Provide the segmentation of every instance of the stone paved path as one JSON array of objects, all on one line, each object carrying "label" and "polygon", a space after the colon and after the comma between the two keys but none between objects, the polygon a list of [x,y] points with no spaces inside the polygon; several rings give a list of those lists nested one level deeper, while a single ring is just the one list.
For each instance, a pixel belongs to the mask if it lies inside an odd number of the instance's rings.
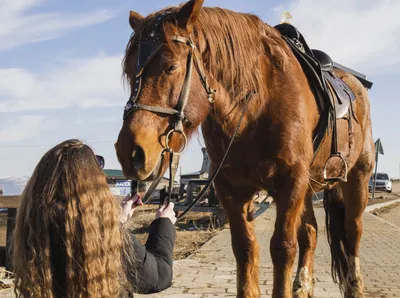
[{"label": "stone paved path", "polygon": [[[223,230],[213,238],[196,253],[189,258],[175,263],[173,286],[165,292],[153,295],[138,295],[134,297],[201,298],[212,297],[235,297],[236,289],[235,263],[230,243],[230,235],[229,230]],[[361,263],[366,291],[366,297],[400,297],[400,229],[371,214],[365,213],[364,218],[364,230],[361,255]],[[324,209],[315,209],[319,227],[318,246],[315,261],[315,297],[341,297],[338,287],[333,283],[330,273],[330,254],[324,227]],[[272,207],[259,218],[256,222],[257,237],[260,244],[261,253],[260,286],[262,293],[262,297],[271,297],[272,287],[272,264],[269,251],[269,241],[272,234],[275,215],[275,208]]]}]

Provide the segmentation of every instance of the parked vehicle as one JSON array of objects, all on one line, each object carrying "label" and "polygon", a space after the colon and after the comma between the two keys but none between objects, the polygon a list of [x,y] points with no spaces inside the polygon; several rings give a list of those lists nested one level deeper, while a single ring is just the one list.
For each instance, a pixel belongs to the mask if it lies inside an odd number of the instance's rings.
[{"label": "parked vehicle", "polygon": [[[387,173],[377,173],[376,180],[376,184],[375,189],[378,190],[387,191],[385,192],[391,193],[392,191],[392,183]],[[371,193],[374,183],[374,177],[373,175],[369,181],[369,190]]]}]

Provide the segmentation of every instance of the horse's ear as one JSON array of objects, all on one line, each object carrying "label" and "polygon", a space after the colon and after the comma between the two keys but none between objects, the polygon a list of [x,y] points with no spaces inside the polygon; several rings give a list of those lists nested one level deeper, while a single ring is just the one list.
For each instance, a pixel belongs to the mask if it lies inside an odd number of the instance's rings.
[{"label": "horse's ear", "polygon": [[177,14],[178,23],[181,28],[185,29],[190,32],[192,31],[194,25],[197,21],[200,15],[200,13],[204,0],[191,0],[182,6]]},{"label": "horse's ear", "polygon": [[129,20],[130,25],[134,31],[135,29],[140,22],[140,21],[144,19],[144,17],[140,14],[136,12],[132,11],[130,11]]}]

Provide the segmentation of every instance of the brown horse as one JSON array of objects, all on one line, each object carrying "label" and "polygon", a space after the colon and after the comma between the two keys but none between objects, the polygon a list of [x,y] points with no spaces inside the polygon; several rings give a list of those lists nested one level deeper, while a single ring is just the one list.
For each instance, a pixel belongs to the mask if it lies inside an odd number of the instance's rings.
[{"label": "brown horse", "polygon": [[[224,165],[214,182],[218,197],[226,211],[230,222],[233,250],[237,263],[237,297],[260,297],[259,282],[259,252],[254,229],[252,195],[263,188],[273,195],[278,208],[274,234],[269,245],[274,267],[273,297],[313,297],[313,261],[317,238],[317,225],[312,206],[312,193],[329,187],[331,191],[325,201],[329,236],[332,255],[332,272],[346,297],[363,297],[363,286],[359,260],[359,248],[362,231],[362,215],[368,200],[368,181],[374,165],[374,154],[368,96],[366,90],[356,78],[340,70],[334,70],[350,87],[356,96],[354,111],[357,120],[350,128],[347,120],[337,120],[339,148],[349,166],[348,183],[324,184],[323,168],[331,149],[331,138],[326,136],[312,165],[313,152],[312,137],[320,116],[314,95],[299,63],[277,30],[264,23],[257,16],[216,8],[202,8],[203,0],[192,0],[181,6],[169,8],[144,17],[134,11],[130,13],[130,24],[134,31],[126,50],[124,70],[137,101],[142,108],[126,114],[115,148],[125,175],[133,179],[152,180],[163,174],[168,166],[168,156],[160,158],[167,142],[175,150],[180,150],[184,142],[182,135],[174,133],[170,139],[166,137],[181,114],[175,113],[185,84],[191,82],[187,103],[184,108],[183,131],[188,137],[201,125],[207,148],[214,170],[221,160],[248,98],[248,105],[235,141]],[[300,256],[297,276],[292,286],[291,272],[298,246]],[[157,38],[157,51],[151,48],[143,53],[144,41],[149,38]],[[340,162],[333,162],[327,169],[332,175],[340,173]],[[190,58],[195,60],[196,71],[188,72]],[[162,107],[156,111],[150,107]],[[131,105],[127,105],[126,110],[130,111]]]}]

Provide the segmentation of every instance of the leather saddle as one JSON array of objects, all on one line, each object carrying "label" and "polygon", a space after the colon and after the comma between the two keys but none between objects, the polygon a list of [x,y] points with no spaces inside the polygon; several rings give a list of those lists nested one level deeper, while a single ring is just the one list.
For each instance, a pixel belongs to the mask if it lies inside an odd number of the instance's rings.
[{"label": "leather saddle", "polygon": [[[348,167],[347,163],[338,150],[337,123],[337,119],[347,118],[350,136],[352,128],[352,119],[357,120],[354,113],[353,104],[356,98],[353,92],[347,84],[335,74],[333,62],[329,55],[319,50],[311,50],[300,32],[294,26],[285,23],[275,26],[287,43],[301,65],[316,99],[320,112],[320,119],[314,132],[313,139],[314,155],[312,163],[315,159],[321,144],[329,130],[332,129],[332,135],[331,153],[324,166],[324,181],[328,183],[343,182],[347,182]],[[329,176],[327,172],[328,165],[335,159],[340,159],[345,174],[338,176]]]},{"label": "leather saddle", "polygon": [[[302,66],[304,71],[306,74],[311,85],[313,85],[314,93],[319,94],[318,98],[317,98],[320,110],[322,111],[326,110],[328,105],[335,109],[336,118],[339,119],[344,118],[350,111],[354,115],[352,105],[356,97],[348,85],[335,74],[334,69],[333,62],[329,55],[320,50],[312,49],[309,48],[301,33],[293,25],[283,23],[274,27],[280,32],[291,48]],[[317,92],[316,88],[321,90]]]}]

